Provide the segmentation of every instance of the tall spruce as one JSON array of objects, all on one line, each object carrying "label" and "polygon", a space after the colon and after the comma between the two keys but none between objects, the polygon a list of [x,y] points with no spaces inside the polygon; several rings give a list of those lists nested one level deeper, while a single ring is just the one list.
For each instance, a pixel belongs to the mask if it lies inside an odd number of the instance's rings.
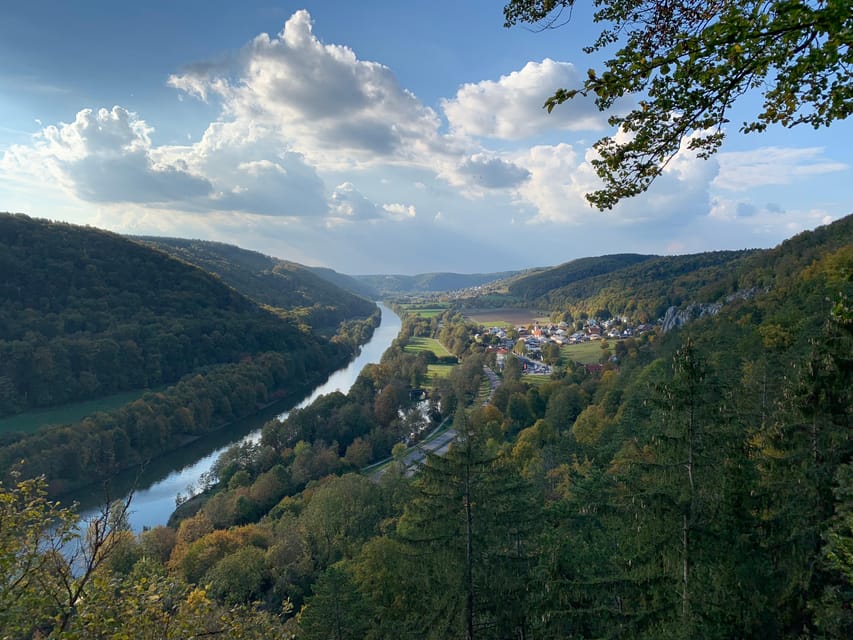
[{"label": "tall spruce", "polygon": [[849,318],[835,311],[812,342],[810,352],[789,378],[777,417],[763,442],[767,507],[767,544],[776,573],[774,581],[778,586],[777,609],[789,633],[816,633],[815,610],[824,592],[845,580],[837,567],[820,560],[828,554],[823,545],[842,529],[849,498],[841,470],[853,460],[853,435],[850,430],[853,419],[853,343]]},{"label": "tall spruce", "polygon": [[725,637],[725,632],[715,633],[713,585],[720,558],[727,551],[720,548],[719,515],[724,499],[726,469],[721,443],[725,441],[720,415],[720,390],[707,364],[692,341],[688,338],[673,357],[671,372],[651,389],[651,413],[648,420],[635,426],[637,431],[616,456],[611,471],[616,483],[613,500],[618,515],[614,521],[620,541],[615,552],[622,571],[620,609],[624,617],[624,635],[638,637],[692,638],[700,634],[704,637]]},{"label": "tall spruce", "polygon": [[529,638],[531,623],[528,599],[531,595],[532,569],[536,555],[537,510],[540,503],[531,486],[522,479],[510,462],[489,448],[483,436],[473,431],[463,411],[458,411],[454,424],[459,438],[444,457],[429,455],[415,481],[415,497],[400,520],[398,533],[414,563],[413,568],[431,575],[430,589],[424,595],[415,621],[427,638]]}]

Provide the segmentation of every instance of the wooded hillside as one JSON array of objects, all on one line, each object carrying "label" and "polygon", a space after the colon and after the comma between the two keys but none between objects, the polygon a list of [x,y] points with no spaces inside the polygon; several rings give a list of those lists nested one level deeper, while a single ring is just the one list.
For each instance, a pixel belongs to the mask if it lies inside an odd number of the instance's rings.
[{"label": "wooded hillside", "polygon": [[[149,576],[166,576],[210,610],[227,607],[229,625],[256,619],[279,635],[308,639],[347,638],[393,639],[626,638],[649,640],[708,638],[844,639],[853,636],[853,303],[853,216],[791,239],[772,250],[736,255],[737,270],[723,268],[732,256],[702,255],[661,267],[656,284],[668,292],[681,285],[686,294],[751,290],[706,316],[665,333],[657,330],[613,341],[595,367],[562,360],[549,379],[533,382],[511,356],[505,363],[497,389],[483,405],[484,364],[499,370],[496,352],[487,348],[482,329],[451,309],[431,318],[406,316],[401,334],[380,364],[367,367],[347,395],[335,393],[264,427],[262,441],[233,447],[214,466],[203,496],[182,508],[174,528],[159,527],[136,538],[125,532],[66,621],[70,629],[124,627],[105,601],[104,583],[125,601],[141,589],[161,589]],[[449,342],[462,362],[436,384],[426,415],[415,406],[430,363],[424,353],[405,352],[405,344],[418,337]],[[456,443],[440,457],[429,455],[413,478],[405,474],[403,438],[445,418],[457,435]],[[8,592],[45,620],[53,610],[25,580]],[[10,522],[41,515],[45,505],[25,498],[34,489],[25,485],[6,492],[27,508],[11,512]],[[64,568],[37,561],[39,551],[24,547],[12,559],[31,562],[46,584]],[[391,451],[393,458],[382,474],[359,468]],[[29,618],[9,610],[9,628],[28,628]],[[182,622],[189,612],[180,604],[169,615]],[[628,299],[633,289],[612,289],[619,299]],[[143,620],[156,615],[140,605]],[[656,258],[627,268],[647,268]]]},{"label": "wooded hillside", "polygon": [[[531,385],[518,364],[504,367],[502,383],[486,406],[474,405],[465,382],[478,381],[481,363],[496,363],[475,335],[481,330],[450,311],[431,319],[410,317],[382,369],[396,370],[390,387],[368,383],[376,372],[364,376],[348,397],[331,398],[284,423],[268,425],[260,447],[233,451],[218,468],[220,483],[199,512],[179,525],[178,539],[204,528],[189,545],[174,545],[169,563],[186,581],[208,581],[249,551],[235,540],[230,551],[219,543],[251,526],[254,535],[285,536],[296,557],[257,547],[256,596],[274,611],[285,594],[303,608],[286,622],[307,638],[331,637],[337,627],[368,638],[538,637],[547,638],[847,638],[852,630],[849,550],[853,542],[850,520],[851,439],[853,238],[850,218],[791,239],[772,250],[643,260],[610,286],[618,300],[629,298],[643,277],[668,294],[723,296],[748,287],[753,294],[732,298],[720,311],[665,334],[654,332],[614,342],[615,360],[604,355],[598,368],[563,362],[550,380]],[[328,432],[328,428],[355,424],[365,434],[388,399],[405,408],[406,394],[393,381],[418,380],[395,350],[412,335],[452,339],[465,364],[440,390],[442,412],[451,416],[460,440],[442,458],[428,457],[425,468],[410,481],[399,472],[387,474],[377,487],[354,475],[340,475],[362,450],[348,431]],[[300,491],[293,479],[333,473]],[[312,420],[312,413],[333,407],[326,420]],[[250,515],[240,505],[258,507]]]},{"label": "wooded hillside", "polygon": [[[370,334],[378,319],[376,306],[307,274],[307,281],[316,284],[317,300],[332,300],[338,293],[342,302],[335,307],[312,303],[307,314],[257,303],[206,271],[150,247],[105,231],[0,213],[0,401],[0,415],[106,396],[118,391],[159,389],[120,409],[87,417],[80,422],[23,435],[12,428],[0,435],[0,478],[14,470],[29,478],[44,473],[54,494],[102,478],[183,444],[313,382],[345,363]],[[255,281],[248,275],[240,284],[257,296],[283,304],[291,300],[272,285],[289,281],[275,276]],[[246,275],[249,252],[222,251],[220,270]],[[318,336],[306,322],[312,312],[341,329],[331,340]],[[311,302],[314,289],[298,293],[300,302]],[[228,254],[240,261],[230,271],[226,264]]]},{"label": "wooded hillside", "polygon": [[341,322],[357,317],[367,317],[375,311],[375,305],[363,297],[354,294],[317,275],[314,271],[301,265],[222,243],[172,238],[142,237],[141,241],[217,276],[224,282],[258,303],[282,309],[297,321],[307,322],[314,330],[333,334]]},{"label": "wooded hillside", "polygon": [[474,287],[498,280],[506,279],[518,272],[498,272],[500,273],[478,274],[435,273],[418,274],[413,276],[403,275],[364,275],[354,276],[355,279],[377,290],[386,296],[446,292]]}]

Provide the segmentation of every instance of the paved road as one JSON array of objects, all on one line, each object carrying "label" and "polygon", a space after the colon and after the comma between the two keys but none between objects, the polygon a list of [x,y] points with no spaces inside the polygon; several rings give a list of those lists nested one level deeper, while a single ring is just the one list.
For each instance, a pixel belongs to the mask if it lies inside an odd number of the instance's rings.
[{"label": "paved road", "polygon": [[[415,473],[420,465],[426,457],[427,453],[434,453],[438,455],[443,455],[449,448],[457,434],[453,429],[449,429],[427,442],[417,445],[408,451],[406,456],[403,461],[406,468],[406,474],[409,478]],[[385,465],[370,474],[371,479],[376,481],[386,472],[390,465]]]},{"label": "paved road", "polygon": [[[406,468],[406,474],[409,478],[415,473],[426,457],[427,453],[433,453],[437,455],[444,455],[458,434],[451,428],[427,442],[420,444],[409,450],[403,461]],[[495,391],[500,384],[500,380],[496,373],[489,366],[484,366],[483,370],[490,383],[490,391],[484,405],[490,401]],[[384,465],[369,475],[375,481],[379,479],[390,466]]]},{"label": "paved road", "polygon": [[490,384],[490,391],[488,397],[484,402],[484,405],[489,403],[495,391],[500,384],[500,380],[497,374],[488,366],[484,365],[482,370],[489,380]]},{"label": "paved road", "polygon": [[444,455],[447,451],[455,438],[457,434],[453,429],[449,429],[429,442],[417,446],[407,454],[404,460],[406,468],[406,476],[410,477],[415,473],[426,458],[427,453],[433,453],[437,455]]}]

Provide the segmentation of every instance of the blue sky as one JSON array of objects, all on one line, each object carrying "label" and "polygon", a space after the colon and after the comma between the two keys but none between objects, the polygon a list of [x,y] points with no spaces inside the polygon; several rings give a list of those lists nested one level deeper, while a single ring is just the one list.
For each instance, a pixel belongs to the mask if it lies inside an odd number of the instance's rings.
[{"label": "blue sky", "polygon": [[[827,130],[770,128],[765,134],[740,135],[733,126],[721,153],[708,162],[680,153],[648,193],[602,213],[587,206],[582,195],[597,185],[588,163],[591,143],[610,132],[605,116],[584,100],[562,106],[548,116],[540,106],[556,87],[573,86],[596,61],[581,52],[597,32],[580,9],[568,25],[549,32],[504,28],[501,2],[465,0],[410,3],[325,1],[312,3],[194,0],[164,3],[52,2],[34,0],[4,6],[0,29],[0,209],[101,227],[123,233],[179,236],[224,241],[302,263],[327,266],[346,273],[487,272],[557,264],[579,257],[619,252],[667,253],[772,246],[787,237],[851,213],[853,124],[844,121]],[[732,115],[733,124],[749,118],[757,102],[750,96]]]}]

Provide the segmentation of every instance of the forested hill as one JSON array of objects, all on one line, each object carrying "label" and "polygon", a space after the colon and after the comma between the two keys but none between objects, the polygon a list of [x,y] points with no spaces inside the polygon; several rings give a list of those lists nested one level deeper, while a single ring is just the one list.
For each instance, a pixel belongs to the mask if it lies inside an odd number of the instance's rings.
[{"label": "forested hill", "polygon": [[[569,349],[555,361],[551,377],[524,374],[519,360],[506,358],[502,371],[479,326],[452,309],[431,318],[406,315],[399,337],[377,365],[366,366],[348,394],[333,393],[264,426],[260,441],[235,445],[213,465],[202,494],[182,505],[172,525],[133,535],[105,527],[89,527],[87,542],[101,533],[103,565],[88,574],[75,606],[65,604],[74,636],[106,629],[133,635],[135,620],[156,620],[177,630],[207,628],[190,617],[238,625],[237,636],[323,638],[622,638],[650,640],[709,638],[850,639],[853,635],[853,360],[853,216],[786,241],[774,249],[735,256],[704,254],[661,263],[658,284],[671,291],[683,277],[685,296],[752,289],[712,313],[666,333],[656,330],[602,342],[596,366],[575,362]],[[120,430],[110,416],[94,417],[83,429],[52,432],[0,450],[0,465],[30,456],[25,471],[46,473],[55,486],[110,463],[124,449],[140,460],[171,434],[188,435],[213,412],[222,416],[222,391],[238,385],[250,405],[271,374],[287,373],[293,364],[255,359],[250,370],[184,378],[173,395],[154,394],[126,410]],[[41,555],[67,529],[46,529],[52,537],[7,554],[9,585],[4,629],[30,629],[34,618],[50,631],[57,604],[70,602],[61,555]],[[34,522],[62,521],[38,495],[39,483],[6,483],[0,489],[5,540],[29,541]],[[406,473],[404,437],[417,438],[450,418],[458,438],[443,456],[428,455],[412,478]],[[429,343],[449,345],[461,361],[435,376],[437,354],[421,347]],[[485,364],[500,372],[500,383],[484,405]],[[384,472],[350,473],[392,453]],[[419,406],[426,387],[432,404],[426,416]],[[657,257],[629,267],[650,269]]]},{"label": "forested hill", "polygon": [[511,300],[540,308],[561,309],[575,316],[580,314],[599,315],[604,311],[614,315],[627,315],[639,321],[652,321],[660,318],[669,307],[695,302],[712,302],[738,289],[738,275],[743,268],[743,260],[761,251],[744,250],[740,251],[721,251],[675,256],[646,256],[627,254],[580,259],[512,281],[508,288]]},{"label": "forested hill", "polygon": [[273,350],[321,356],[343,347],[327,343],[291,321],[265,310],[212,275],[131,240],[104,231],[8,214],[0,215],[0,416],[35,408],[104,396],[121,390],[151,388],[176,381],[184,375],[206,365],[237,361],[249,355]]},{"label": "forested hill", "polygon": [[352,276],[357,280],[377,290],[385,295],[408,294],[437,293],[471,288],[499,280],[503,280],[518,274],[517,270],[504,272],[485,274],[429,273],[411,276],[403,275],[364,275]]},{"label": "forested hill", "polygon": [[509,283],[508,289],[511,294],[526,300],[534,300],[547,294],[552,290],[592,277],[605,274],[657,257],[658,256],[635,254],[614,254],[597,257],[589,257],[576,259],[557,266],[521,275]]},{"label": "forested hill", "polygon": [[355,294],[372,300],[376,300],[382,297],[379,291],[367,283],[360,281],[354,277],[340,273],[332,269],[323,267],[305,267],[323,279],[328,281],[343,289]]},{"label": "forested hill", "polygon": [[371,315],[376,308],[372,302],[323,278],[312,270],[296,263],[268,256],[224,243],[174,238],[142,237],[140,241],[216,275],[224,282],[259,303],[287,310],[293,317],[305,321],[316,330],[333,334],[341,322],[357,317],[363,318]]}]

